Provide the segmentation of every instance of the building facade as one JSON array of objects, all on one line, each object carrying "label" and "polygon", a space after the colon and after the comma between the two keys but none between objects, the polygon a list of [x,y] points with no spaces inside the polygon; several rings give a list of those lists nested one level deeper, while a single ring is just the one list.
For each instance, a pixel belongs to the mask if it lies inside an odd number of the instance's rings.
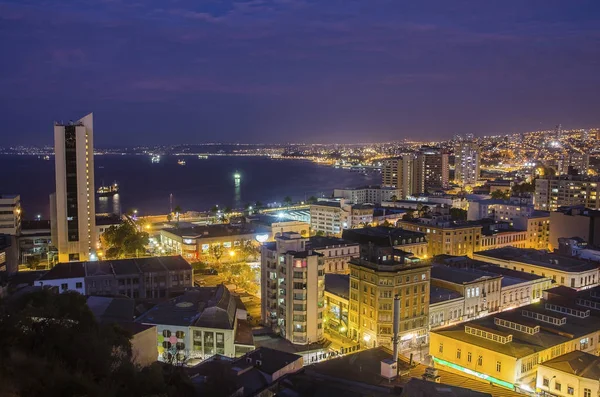
[{"label": "building facade", "polygon": [[91,113],[75,123],[65,124],[56,123],[54,127],[56,192],[51,199],[51,218],[53,232],[52,237],[53,244],[58,250],[59,262],[78,261],[86,261],[94,256],[96,243],[95,212],[94,160],[93,151],[93,116]]},{"label": "building facade", "polygon": [[565,207],[558,211],[554,211],[549,214],[549,242],[551,251],[559,248],[559,238],[564,237],[570,238],[577,237],[582,239],[592,246],[600,247],[600,211],[581,207]]},{"label": "building facade", "polygon": [[334,189],[334,197],[347,200],[351,203],[356,204],[379,204],[384,202],[397,200],[401,198],[401,189],[394,187],[384,187],[375,185],[373,186],[366,186],[350,189]]},{"label": "building facade", "polygon": [[480,164],[481,156],[479,146],[472,135],[468,134],[467,135],[458,139],[454,147],[455,163],[455,181],[461,186],[474,184],[478,181],[480,173]]},{"label": "building facade", "polygon": [[435,215],[429,218],[421,218],[414,220],[404,220],[398,221],[397,226],[407,230],[425,233],[428,243],[428,256],[432,256],[444,254],[451,255],[466,255],[470,256],[475,252],[481,250],[482,226],[479,224],[467,222],[456,222],[451,220],[448,216]]},{"label": "building facade", "polygon": [[296,233],[284,233],[273,242],[263,244],[261,248],[261,315],[263,324],[294,344],[305,345],[323,340],[324,336],[323,326],[325,265],[323,255],[308,247],[309,240]]},{"label": "building facade", "polygon": [[446,189],[449,185],[449,156],[447,152],[443,150],[430,148],[426,148],[421,150],[417,155],[416,162],[416,173],[417,183],[421,192],[425,192],[431,189]]},{"label": "building facade", "polygon": [[352,204],[343,199],[339,201],[320,201],[310,205],[311,229],[314,232],[321,233],[325,235],[339,236],[344,229],[349,229],[358,227],[362,227],[373,222],[373,207],[362,204]]},{"label": "building facade", "polygon": [[350,261],[350,287],[348,329],[348,336],[368,347],[384,346],[388,347],[392,346],[394,296],[398,295],[401,301],[400,326],[401,349],[425,343],[427,338],[429,311],[430,266],[418,260],[406,260],[388,259],[377,262],[359,258]]},{"label": "building facade", "polygon": [[348,263],[351,259],[360,255],[360,251],[359,244],[354,242],[338,238],[314,236],[310,237],[306,245],[307,249],[311,249],[323,255],[324,269],[326,273],[347,274],[349,273]]},{"label": "building facade", "polygon": [[592,209],[600,209],[600,178],[596,177],[580,176],[569,176],[562,176],[536,179],[535,184],[535,193],[534,200],[535,208],[539,210],[550,211],[556,211],[559,207],[566,206],[583,206]]},{"label": "building facade", "polygon": [[133,299],[142,298],[168,298],[172,295],[182,292],[193,286],[193,271],[190,265],[180,256],[169,256],[165,257],[152,257],[101,261],[60,263],[55,266],[47,273],[34,283],[38,287],[56,287],[60,293],[74,291],[84,295],[125,295]]},{"label": "building facade", "polygon": [[600,391],[600,358],[596,355],[581,351],[576,350],[542,363],[538,367],[536,390],[542,394],[563,397],[575,396],[590,397],[599,395]]},{"label": "building facade", "polygon": [[510,247],[506,247],[484,251],[476,252],[473,256],[474,259],[486,262],[509,269],[517,270],[552,279],[556,284],[576,289],[587,289],[597,286],[599,282],[599,265],[588,261],[557,254],[549,253],[532,249],[525,249]]},{"label": "building facade", "polygon": [[16,236],[20,234],[21,228],[21,214],[20,195],[0,195],[0,234],[4,234]]},{"label": "building facade", "polygon": [[238,308],[236,301],[224,284],[216,287],[205,287],[190,289],[183,294],[171,300],[158,304],[136,319],[137,323],[156,326],[157,336],[157,357],[159,361],[174,363],[184,363],[190,360],[204,360],[218,354],[229,357],[239,357],[254,349],[251,331],[248,338],[244,333],[248,333],[245,311]]}]

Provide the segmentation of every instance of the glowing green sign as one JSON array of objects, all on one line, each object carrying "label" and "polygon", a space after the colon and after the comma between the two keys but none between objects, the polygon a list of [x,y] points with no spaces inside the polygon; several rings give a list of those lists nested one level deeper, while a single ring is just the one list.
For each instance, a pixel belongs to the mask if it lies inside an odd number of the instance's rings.
[{"label": "glowing green sign", "polygon": [[435,357],[433,357],[434,362],[460,371],[479,378],[486,381],[505,387],[509,389],[514,390],[514,384],[504,381],[482,373],[477,372],[472,370],[458,365]]}]

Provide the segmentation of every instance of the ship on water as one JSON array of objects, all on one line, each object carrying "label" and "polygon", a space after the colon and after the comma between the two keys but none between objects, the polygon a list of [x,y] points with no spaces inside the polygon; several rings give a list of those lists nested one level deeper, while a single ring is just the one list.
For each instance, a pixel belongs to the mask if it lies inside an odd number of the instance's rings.
[{"label": "ship on water", "polygon": [[186,161],[183,159],[179,159],[177,163],[180,165],[186,165]]},{"label": "ship on water", "polygon": [[157,156],[152,156],[151,161],[153,164],[161,162],[160,161],[160,155],[155,155]]},{"label": "ship on water", "polygon": [[108,186],[101,186],[98,188],[97,193],[100,197],[105,197],[112,196],[118,194],[119,188],[118,184],[115,181],[112,185]]}]

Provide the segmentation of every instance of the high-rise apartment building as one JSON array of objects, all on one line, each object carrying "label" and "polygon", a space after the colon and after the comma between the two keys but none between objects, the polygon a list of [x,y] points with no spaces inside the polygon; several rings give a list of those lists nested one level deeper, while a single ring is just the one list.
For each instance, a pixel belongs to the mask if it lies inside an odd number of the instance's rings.
[{"label": "high-rise apartment building", "polygon": [[569,175],[567,176],[553,177],[536,179],[535,188],[534,204],[536,209],[547,211],[555,211],[562,206],[576,206],[580,205],[592,209],[600,209],[600,178],[596,177],[578,176]]},{"label": "high-rise apartment building", "polygon": [[94,170],[93,143],[93,117],[91,113],[80,120],[66,124],[56,123],[54,127],[55,149],[55,166],[56,192],[51,198],[51,209],[52,237],[53,245],[57,247],[59,255],[59,262],[78,261],[86,261],[92,259],[96,248]]},{"label": "high-rise apartment building", "polygon": [[[424,192],[425,181],[423,175],[424,166],[418,166],[417,156],[411,154],[407,154],[400,157],[385,160],[382,169],[382,187],[393,188],[399,189],[401,194],[400,198],[404,199],[408,196],[416,195]],[[425,162],[423,158],[421,162]]]},{"label": "high-rise apartment building", "polygon": [[480,149],[472,134],[468,134],[457,139],[454,150],[455,154],[455,180],[461,185],[475,184],[479,178],[480,172]]},{"label": "high-rise apartment building", "polygon": [[16,236],[20,234],[21,226],[21,214],[20,195],[5,195],[0,195],[0,234],[4,234]]},{"label": "high-rise apartment building", "polygon": [[359,341],[368,347],[383,346],[392,348],[393,326],[393,312],[394,298],[397,294],[401,300],[400,325],[399,331],[402,345],[401,349],[407,348],[411,344],[419,344],[426,341],[428,327],[430,276],[430,265],[418,260],[410,260],[402,257],[400,253],[396,253],[385,260],[372,261],[367,258],[355,258],[350,261],[350,287],[348,329],[348,336]]},{"label": "high-rise apartment building", "polygon": [[276,241],[263,244],[261,252],[261,315],[264,324],[294,344],[305,345],[323,340],[324,282],[325,268],[323,255],[309,248],[307,239],[296,233],[286,232],[276,238]]},{"label": "high-rise apartment building", "polygon": [[572,175],[575,174],[586,175],[589,167],[589,154],[576,151],[570,151],[565,153],[558,159],[557,164],[557,168],[558,174],[568,174]]},{"label": "high-rise apartment building", "polygon": [[427,148],[420,151],[415,161],[415,182],[416,186],[414,190],[418,192],[424,192],[428,189],[437,188],[447,188],[449,184],[449,164],[448,153],[442,150]]},{"label": "high-rise apartment building", "polygon": [[340,200],[326,201],[319,201],[310,205],[310,226],[313,231],[317,232],[321,232],[327,235],[339,236],[346,229],[361,227],[373,222],[373,207],[365,204],[353,204],[344,198]]}]

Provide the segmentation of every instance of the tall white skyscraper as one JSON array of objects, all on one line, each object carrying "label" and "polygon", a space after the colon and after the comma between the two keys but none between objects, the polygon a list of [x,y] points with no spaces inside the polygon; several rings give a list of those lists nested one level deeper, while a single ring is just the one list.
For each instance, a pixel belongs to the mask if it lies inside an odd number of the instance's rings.
[{"label": "tall white skyscraper", "polygon": [[456,138],[455,150],[455,179],[460,185],[475,184],[479,178],[480,172],[480,149],[472,134],[468,134],[463,137]]},{"label": "tall white skyscraper", "polygon": [[91,113],[80,120],[66,124],[56,123],[54,127],[55,149],[55,166],[56,192],[51,198],[52,243],[58,249],[59,257],[59,262],[78,261],[86,261],[92,259],[95,252],[95,204],[93,138],[93,114]]}]

